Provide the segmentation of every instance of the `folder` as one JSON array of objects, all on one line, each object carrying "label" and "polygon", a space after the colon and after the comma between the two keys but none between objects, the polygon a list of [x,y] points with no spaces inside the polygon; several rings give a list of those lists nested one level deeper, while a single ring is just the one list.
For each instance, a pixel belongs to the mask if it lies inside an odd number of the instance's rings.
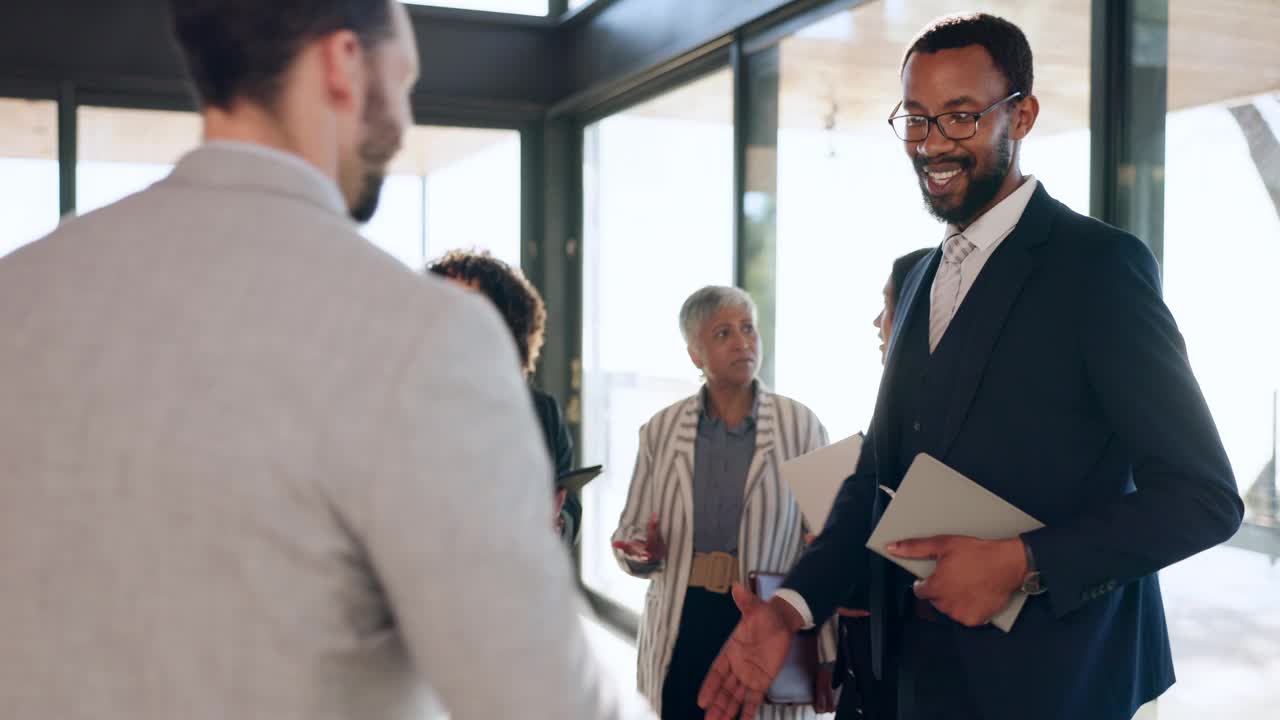
[{"label": "folder", "polygon": [[556,482],[557,489],[565,489],[575,494],[580,493],[585,485],[602,473],[602,464],[569,471],[558,476]]},{"label": "folder", "polygon": [[822,531],[839,490],[845,479],[854,473],[862,450],[863,436],[859,433],[838,442],[783,462],[780,467],[781,477],[791,490],[811,532],[818,533]]},{"label": "folder", "polygon": [[[922,579],[931,575],[937,565],[935,560],[897,558],[886,550],[892,542],[943,535],[962,535],[991,540],[1011,538],[1043,527],[1041,522],[926,453],[916,457],[896,492],[883,488],[893,497],[865,546]],[[1021,591],[1015,592],[1008,605],[991,620],[991,624],[1006,632],[1010,631],[1027,598]]]}]

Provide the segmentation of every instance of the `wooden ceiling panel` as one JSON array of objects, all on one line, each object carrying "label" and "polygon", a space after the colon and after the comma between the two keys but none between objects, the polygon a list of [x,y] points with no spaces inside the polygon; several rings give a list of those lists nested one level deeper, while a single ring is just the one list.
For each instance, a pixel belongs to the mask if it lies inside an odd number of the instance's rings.
[{"label": "wooden ceiling panel", "polygon": [[519,133],[515,130],[436,126],[415,126],[406,132],[401,150],[396,156],[388,170],[389,174],[426,176],[451,165],[462,159],[485,151],[503,142],[518,139]]},{"label": "wooden ceiling panel", "polygon": [[[793,128],[826,128],[834,122],[835,129],[849,131],[884,127],[884,122],[901,96],[899,73],[902,54],[919,30],[939,16],[967,8],[951,1],[935,0],[926,2],[875,2],[832,16],[810,32],[802,31],[782,42],[781,125]],[[1036,67],[1035,92],[1040,98],[1042,110],[1037,133],[1054,133],[1088,126],[1090,54],[1090,0],[1064,0],[1053,3],[1004,0],[984,3],[983,10],[1014,20],[1026,33],[1034,51]]]},{"label": "wooden ceiling panel", "polygon": [[57,104],[52,101],[33,101],[5,98],[0,98],[0,158],[12,158],[50,160],[57,160]]},{"label": "wooden ceiling panel", "polygon": [[[883,123],[900,96],[899,69],[902,52],[919,30],[938,16],[973,7],[953,0],[878,0],[827,18],[781,41],[780,122],[783,127],[888,132]],[[1171,110],[1223,102],[1280,89],[1280,0],[1169,0],[1169,106]],[[981,4],[981,9],[1010,19],[1024,30],[1034,51],[1036,68],[1035,92],[1042,104],[1036,134],[1052,134],[1089,127],[1092,5],[1090,0],[992,0]],[[631,114],[727,124],[731,121],[731,81],[726,70],[626,111]]]},{"label": "wooden ceiling panel", "polygon": [[1168,101],[1171,110],[1222,102],[1280,90],[1280,0],[1169,0],[1169,78]]},{"label": "wooden ceiling panel", "polygon": [[181,156],[199,145],[202,135],[202,119],[198,113],[83,106],[78,109],[77,125],[78,137],[77,158],[84,162],[121,162],[166,165],[176,163]]}]

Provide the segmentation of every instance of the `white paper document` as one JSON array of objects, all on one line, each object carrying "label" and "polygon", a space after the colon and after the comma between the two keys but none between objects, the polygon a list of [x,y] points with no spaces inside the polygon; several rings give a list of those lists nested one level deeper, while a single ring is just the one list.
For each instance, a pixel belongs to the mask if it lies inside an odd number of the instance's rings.
[{"label": "white paper document", "polygon": [[783,462],[780,469],[783,480],[790,488],[811,532],[818,535],[823,529],[837,494],[845,479],[854,473],[861,453],[863,436],[859,433],[833,444]]},{"label": "white paper document", "polygon": [[[868,541],[867,547],[922,579],[932,574],[936,561],[897,558],[887,552],[886,547],[893,542],[943,535],[962,535],[991,540],[1009,538],[1044,527],[1042,523],[973,481],[927,454],[920,454],[915,459]],[[1016,592],[1007,606],[991,620],[991,624],[1009,633],[1027,597],[1024,593]]]}]

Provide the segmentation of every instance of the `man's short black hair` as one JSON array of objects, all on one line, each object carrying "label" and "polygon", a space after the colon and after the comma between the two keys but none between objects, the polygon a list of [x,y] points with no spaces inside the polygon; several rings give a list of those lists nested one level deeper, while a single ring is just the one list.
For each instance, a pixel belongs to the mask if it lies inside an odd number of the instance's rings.
[{"label": "man's short black hair", "polygon": [[204,105],[227,109],[238,98],[248,99],[271,108],[278,96],[283,75],[305,45],[314,39],[342,30],[354,31],[367,50],[390,36],[392,29],[392,0],[170,0],[174,31],[200,102]]},{"label": "man's short black hair", "polygon": [[1032,52],[1024,33],[1013,22],[985,13],[968,13],[941,17],[926,26],[912,42],[903,58],[902,67],[903,71],[912,54],[917,52],[934,53],[943,50],[979,45],[985,49],[1009,82],[1008,94],[1019,92],[1026,96],[1033,93],[1033,65]]}]

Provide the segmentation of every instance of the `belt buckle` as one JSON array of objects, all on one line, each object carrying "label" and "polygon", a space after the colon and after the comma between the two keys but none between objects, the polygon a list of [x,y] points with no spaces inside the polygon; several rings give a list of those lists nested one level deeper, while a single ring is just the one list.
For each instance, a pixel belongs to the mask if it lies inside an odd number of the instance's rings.
[{"label": "belt buckle", "polygon": [[708,581],[704,587],[709,591],[722,594],[729,592],[731,588],[735,573],[736,559],[732,554],[717,551],[706,554],[706,561],[709,565],[707,572]]}]

